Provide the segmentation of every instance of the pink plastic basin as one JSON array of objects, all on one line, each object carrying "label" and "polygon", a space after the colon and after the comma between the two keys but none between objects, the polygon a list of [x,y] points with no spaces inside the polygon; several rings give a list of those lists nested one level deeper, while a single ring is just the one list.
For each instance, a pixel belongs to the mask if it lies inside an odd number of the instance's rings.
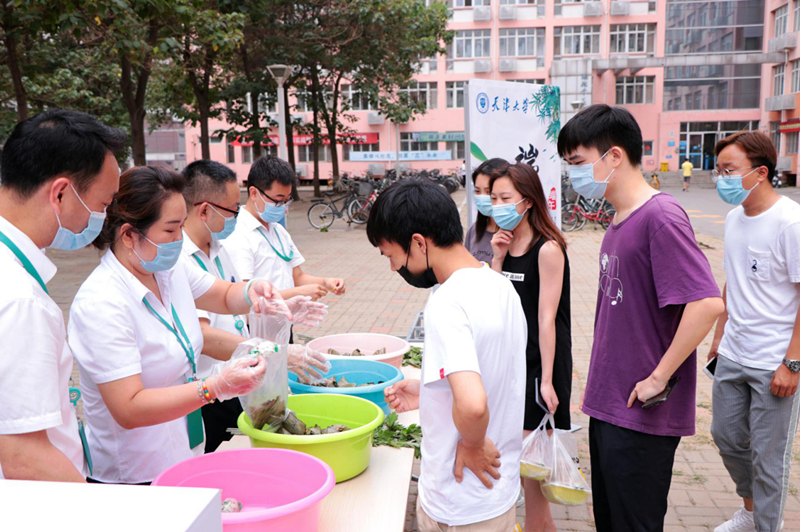
[{"label": "pink plastic basin", "polygon": [[223,529],[227,532],[269,531],[274,532],[313,532],[318,530],[320,503],[331,491],[335,484],[334,473],[328,465],[313,456],[291,450],[254,448],[216,452],[195,457],[179,463],[163,472],[153,481],[152,485],[161,486],[213,488],[221,490],[222,500],[232,497],[241,502],[243,507],[240,513],[222,513]]},{"label": "pink plastic basin", "polygon": [[[350,359],[354,358],[384,362],[398,368],[402,367],[403,355],[409,351],[410,345],[404,339],[389,335],[372,333],[349,333],[322,337],[308,342],[307,346],[324,354],[331,359]],[[357,357],[344,357],[327,354],[330,347],[340,352],[351,352],[355,349],[359,349],[363,353],[368,355]],[[382,348],[386,348],[386,354],[380,355],[370,355],[375,351]]]}]

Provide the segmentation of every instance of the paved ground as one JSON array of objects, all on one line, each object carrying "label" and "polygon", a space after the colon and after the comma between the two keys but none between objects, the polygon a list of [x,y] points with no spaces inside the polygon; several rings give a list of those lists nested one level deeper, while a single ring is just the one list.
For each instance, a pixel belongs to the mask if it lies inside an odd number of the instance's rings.
[{"label": "paved ground", "polygon": [[[367,242],[363,227],[348,228],[341,220],[336,221],[327,233],[321,233],[310,226],[305,216],[309,203],[294,204],[289,215],[289,230],[308,261],[303,268],[317,275],[341,276],[347,279],[349,290],[345,296],[325,298],[330,307],[330,317],[321,327],[310,331],[297,330],[299,334],[316,337],[336,333],[369,331],[405,335],[417,312],[423,308],[428,292],[411,288],[396,274],[390,272],[388,262]],[[711,381],[700,371],[697,401],[697,435],[683,440],[678,451],[674,472],[666,530],[670,532],[711,530],[736,510],[740,503],[709,434],[711,415]],[[568,235],[571,269],[574,375],[572,408],[574,422],[588,427],[588,419],[576,409],[586,379],[591,343],[598,271],[597,258],[603,232],[588,224],[583,231]],[[52,295],[65,312],[80,284],[100,260],[92,249],[79,252],[50,252],[60,272],[49,286]],[[698,230],[698,239],[709,258],[719,284],[723,283],[721,231],[722,224],[705,224],[703,220],[718,220],[714,218],[692,218]],[[785,519],[787,532],[800,532],[800,441],[795,441],[790,493]],[[593,530],[591,506],[573,508],[553,507],[559,530]],[[666,189],[683,202],[687,209],[724,216],[713,190],[684,193]],[[587,429],[577,433],[583,462],[588,464]],[[413,511],[416,490],[413,484],[406,530],[414,532]],[[454,200],[463,207],[464,191],[454,194]],[[701,359],[706,355],[710,338],[700,348]]]}]

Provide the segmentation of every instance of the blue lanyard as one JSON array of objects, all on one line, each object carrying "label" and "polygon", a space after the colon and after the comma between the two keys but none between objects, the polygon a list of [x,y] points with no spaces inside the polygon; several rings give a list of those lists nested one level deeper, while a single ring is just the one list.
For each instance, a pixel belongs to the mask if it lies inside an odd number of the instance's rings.
[{"label": "blue lanyard", "polygon": [[293,259],[294,255],[294,248],[290,249],[290,253],[287,257],[283,244],[276,230],[275,233],[282,251],[280,253],[272,244],[263,232],[260,227],[257,229],[262,236],[267,242],[276,254],[285,262],[289,262]]},{"label": "blue lanyard", "polygon": [[196,380],[196,366],[194,353],[192,344],[188,337],[172,304],[172,315],[175,323],[183,336],[183,340],[180,336],[173,326],[172,326],[162,317],[158,313],[150,304],[145,297],[143,301],[148,310],[175,336],[185,353],[192,367],[192,378],[190,381]]},{"label": "blue lanyard", "polygon": [[[237,330],[241,333],[244,328],[244,320],[237,315],[233,315],[234,320],[234,324]],[[224,271],[218,255],[215,259],[215,263],[218,269],[222,280],[226,280]],[[208,273],[210,273],[208,269],[204,263],[200,259],[196,254],[191,255],[196,261],[201,268]],[[233,283],[233,276],[231,281]]]},{"label": "blue lanyard", "polygon": [[0,230],[0,242],[6,245],[9,249],[18,259],[27,272],[37,281],[45,293],[49,295],[49,292],[43,280],[35,268],[30,261],[18,247]]}]

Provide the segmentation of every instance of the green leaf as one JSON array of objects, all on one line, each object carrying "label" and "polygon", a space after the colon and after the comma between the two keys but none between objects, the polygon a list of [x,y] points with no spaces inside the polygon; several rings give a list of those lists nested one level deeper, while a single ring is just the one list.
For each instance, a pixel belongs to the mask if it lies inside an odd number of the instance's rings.
[{"label": "green leaf", "polygon": [[486,156],[478,146],[474,142],[470,142],[470,151],[473,156],[477,159],[482,162],[487,160]]}]

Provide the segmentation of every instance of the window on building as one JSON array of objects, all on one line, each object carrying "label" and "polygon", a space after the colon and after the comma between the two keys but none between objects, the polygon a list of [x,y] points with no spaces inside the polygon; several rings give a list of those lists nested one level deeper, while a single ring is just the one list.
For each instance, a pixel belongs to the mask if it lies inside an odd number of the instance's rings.
[{"label": "window on building", "polygon": [[452,160],[465,160],[465,141],[450,141],[446,143],[446,149],[450,151]]},{"label": "window on building", "polygon": [[409,132],[401,133],[401,152],[430,151],[438,150],[438,142],[422,142],[413,140],[413,133]]},{"label": "window on building", "polygon": [[368,94],[350,85],[344,85],[341,90],[341,94],[342,102],[348,102],[351,111],[363,111],[374,110]]},{"label": "window on building", "polygon": [[800,31],[800,0],[794,0],[793,19],[793,31],[796,32]]},{"label": "window on building", "polygon": [[644,141],[643,144],[643,156],[652,156],[653,154],[653,148],[654,142],[652,141]]},{"label": "window on building", "polygon": [[544,85],[546,80],[542,79],[511,79],[509,80],[505,80],[507,81],[521,83],[533,84],[538,85]]},{"label": "window on building", "polygon": [[518,28],[516,29],[501,29],[499,32],[500,57],[540,57],[542,60],[542,67],[545,51],[545,28]]},{"label": "window on building", "polygon": [[702,54],[704,48],[708,51],[743,52],[761,52],[763,48],[765,17],[764,1],[749,0],[733,1],[724,1],[668,1],[666,7],[665,55]]},{"label": "window on building", "polygon": [[798,153],[798,145],[800,141],[800,132],[795,131],[785,134],[786,142],[786,155],[794,155]]},{"label": "window on building", "polygon": [[448,47],[448,56],[460,59],[473,58],[487,58],[491,56],[491,30],[464,30],[456,32],[453,42]]},{"label": "window on building", "polygon": [[800,59],[794,60],[791,64],[792,68],[791,81],[791,92],[794,93],[800,92]]},{"label": "window on building", "polygon": [[380,146],[379,142],[372,144],[343,144],[343,158],[348,161],[351,160],[351,154],[354,153],[377,152],[380,151]]},{"label": "window on building", "polygon": [[[258,111],[261,114],[277,114],[278,111],[277,106],[277,97],[271,97],[266,94],[260,94],[257,99]],[[252,106],[250,100],[248,96],[248,111],[252,113]]]},{"label": "window on building", "polygon": [[788,12],[789,8],[787,4],[779,8],[775,12],[775,17],[774,36],[777,37],[781,36],[787,33],[788,25]]},{"label": "window on building", "polygon": [[[716,86],[714,101],[709,100],[703,104],[703,109],[758,109],[761,102],[760,90],[762,74],[759,65],[715,65],[700,67],[668,67],[664,69],[665,74],[664,87],[664,109],[667,110],[667,102],[671,99],[684,100],[687,94],[691,94],[698,90],[708,92],[712,86]],[[681,110],[680,106],[674,105],[672,110]]]},{"label": "window on building", "polygon": [[555,28],[555,56],[596,54],[600,52],[600,26],[569,26]]},{"label": "window on building", "polygon": [[655,45],[655,24],[620,24],[611,26],[610,37],[610,53],[646,53],[650,54],[654,53]]},{"label": "window on building", "polygon": [[769,123],[770,133],[770,137],[775,147],[778,154],[781,154],[780,147],[780,142],[781,138],[780,129],[780,121],[773,121]]},{"label": "window on building", "polygon": [[486,5],[486,6],[490,5],[490,0],[447,0],[447,6],[450,8],[480,7]]},{"label": "window on building", "polygon": [[[302,145],[298,146],[298,161],[306,163],[313,162],[313,145]],[[319,145],[318,148],[319,162],[328,162],[330,154],[329,146],[325,145]]]},{"label": "window on building", "polygon": [[617,78],[616,83],[616,105],[646,104],[650,104],[654,103],[654,96],[655,76],[631,76]]},{"label": "window on building", "polygon": [[271,144],[267,146],[262,146],[262,152],[267,153],[274,157],[278,157],[279,155],[278,156],[279,149],[278,151],[278,146],[274,144]]},{"label": "window on building", "polygon": [[536,6],[536,13],[537,17],[545,17],[545,0],[500,0],[500,5],[509,5],[532,6]]},{"label": "window on building", "polygon": [[779,96],[784,93],[785,71],[785,64],[781,64],[773,67],[773,96]]},{"label": "window on building", "polygon": [[222,143],[222,137],[218,136],[212,134],[209,138],[210,145],[211,144],[218,144]]},{"label": "window on building", "polygon": [[242,163],[248,164],[252,163],[253,155],[253,149],[252,145],[250,146],[241,146],[242,158]]},{"label": "window on building", "polygon": [[231,138],[227,138],[227,164],[231,164],[235,163],[235,147]]},{"label": "window on building", "polygon": [[446,108],[463,108],[464,106],[465,81],[446,82]]},{"label": "window on building", "polygon": [[427,109],[436,109],[438,100],[437,83],[435,82],[418,82],[414,81],[407,86],[399,90],[400,93],[406,94],[411,101],[424,103]]}]

